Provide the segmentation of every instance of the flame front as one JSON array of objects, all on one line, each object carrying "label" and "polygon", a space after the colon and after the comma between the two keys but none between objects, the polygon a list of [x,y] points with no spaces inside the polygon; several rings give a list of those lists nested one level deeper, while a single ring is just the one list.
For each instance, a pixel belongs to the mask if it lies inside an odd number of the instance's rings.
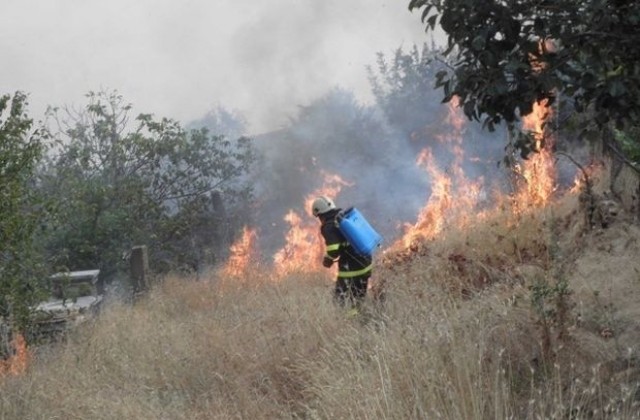
[{"label": "flame front", "polygon": [[304,220],[295,212],[291,209],[283,219],[289,224],[289,229],[285,238],[286,242],[283,248],[274,255],[274,263],[275,273],[279,278],[293,272],[312,272],[318,270],[317,263],[321,258],[323,251],[321,238],[319,238],[318,228],[317,224],[311,222],[307,219]]},{"label": "flame front", "polygon": [[321,271],[320,263],[324,252],[324,243],[320,234],[318,222],[312,214],[311,207],[315,198],[319,196],[326,196],[333,199],[338,196],[343,187],[353,185],[335,174],[324,173],[324,185],[306,197],[304,205],[307,214],[304,218],[291,209],[283,219],[289,224],[289,230],[285,237],[285,246],[274,255],[274,267],[276,276],[282,277],[293,272],[307,273]]},{"label": "flame front", "polygon": [[[546,135],[546,124],[553,111],[546,100],[534,102],[532,112],[522,118],[522,129],[532,134],[534,142],[533,152],[521,166],[517,166],[516,170],[523,181],[518,187],[518,191],[515,195],[514,211],[519,214],[524,210],[531,207],[541,207],[548,203],[556,186],[556,170],[551,150],[553,145],[553,137]],[[556,45],[550,40],[539,40],[539,52],[553,51]],[[530,61],[535,72],[543,71],[545,64],[531,53]]]},{"label": "flame front", "polygon": [[[470,181],[463,171],[464,153],[462,142],[464,131],[464,120],[458,105],[458,101],[456,97],[449,104],[447,122],[452,130],[446,135],[436,137],[440,143],[449,145],[454,157],[446,172],[440,169],[431,149],[426,148],[418,155],[417,164],[425,169],[431,179],[431,195],[419,214],[415,225],[404,224],[405,232],[401,240],[394,244],[393,250],[413,248],[418,241],[435,239],[448,225],[462,229],[470,223],[472,218],[482,218],[492,210],[479,211],[478,207],[484,180]],[[551,138],[544,136],[545,123],[551,114],[551,109],[544,103],[534,103],[533,113],[523,118],[523,129],[532,133],[535,141],[535,151],[530,158],[514,168],[519,179],[515,192],[510,198],[513,213],[519,215],[527,208],[544,206],[549,203],[552,194],[556,187],[556,172],[551,149]],[[497,202],[505,202],[506,196],[497,196]],[[498,210],[498,205],[493,210]]]},{"label": "flame front", "polygon": [[[529,158],[512,169],[517,180],[511,193],[496,191],[492,206],[483,194],[492,187],[485,184],[482,176],[470,180],[464,172],[464,164],[474,159],[465,158],[463,142],[466,129],[465,119],[459,106],[459,99],[455,97],[449,103],[446,121],[449,131],[436,137],[438,143],[437,154],[430,148],[425,148],[417,155],[416,164],[427,173],[431,184],[431,193],[424,207],[419,211],[415,224],[404,223],[402,236],[387,250],[392,254],[399,251],[414,251],[418,249],[420,242],[434,240],[449,228],[464,230],[476,220],[483,219],[508,209],[515,218],[504,223],[517,222],[525,209],[542,207],[549,204],[556,187],[556,171],[551,149],[551,138],[545,135],[546,120],[553,114],[546,102],[535,103],[531,114],[523,117],[523,130],[531,132],[534,140],[534,151]],[[306,197],[304,203],[304,213],[290,209],[284,218],[289,227],[285,237],[285,245],[273,255],[273,277],[277,279],[292,273],[326,272],[320,265],[324,251],[324,244],[319,231],[319,225],[311,213],[311,206],[314,199],[321,195],[333,198],[337,197],[344,186],[353,186],[336,174],[324,174],[324,185]],[[448,163],[445,169],[439,166],[440,161]]]},{"label": "flame front", "polygon": [[451,208],[452,204],[451,196],[452,180],[445,174],[439,171],[434,162],[434,158],[430,149],[424,149],[420,154],[417,161],[418,165],[423,166],[432,177],[432,190],[431,195],[426,205],[422,208],[414,225],[405,224],[405,233],[401,241],[404,248],[408,248],[415,244],[416,240],[431,239],[441,232],[443,228],[447,211]]},{"label": "flame front", "polygon": [[257,257],[255,248],[255,244],[257,236],[255,229],[251,229],[245,226],[243,229],[243,234],[230,248],[231,255],[223,269],[223,273],[227,276],[232,277],[241,277],[246,274],[250,264],[257,262]]},{"label": "flame front", "polygon": [[551,150],[553,145],[551,136],[545,136],[545,123],[553,112],[546,102],[535,102],[533,112],[523,118],[523,130],[530,132],[534,139],[534,152],[520,165],[515,168],[517,173],[521,178],[521,182],[518,182],[518,190],[514,197],[514,211],[520,213],[529,207],[542,207],[549,203],[551,197],[556,187],[556,168]]},{"label": "flame front", "polygon": [[27,347],[26,341],[22,334],[16,334],[11,344],[14,349],[14,354],[5,360],[0,360],[0,377],[8,375],[19,375],[25,372],[28,366],[31,355]]},{"label": "flame front", "polygon": [[449,223],[462,227],[468,222],[471,211],[477,204],[483,180],[472,182],[467,179],[462,168],[464,160],[464,152],[462,146],[462,140],[464,132],[464,118],[460,111],[458,98],[454,96],[448,107],[447,123],[453,129],[446,135],[437,137],[439,142],[450,145],[454,158],[447,172],[439,169],[431,149],[427,148],[423,149],[417,159],[417,164],[426,170],[431,179],[431,195],[419,214],[415,225],[404,224],[405,232],[401,240],[391,248],[412,248],[418,240],[429,240],[435,238],[445,227]]}]

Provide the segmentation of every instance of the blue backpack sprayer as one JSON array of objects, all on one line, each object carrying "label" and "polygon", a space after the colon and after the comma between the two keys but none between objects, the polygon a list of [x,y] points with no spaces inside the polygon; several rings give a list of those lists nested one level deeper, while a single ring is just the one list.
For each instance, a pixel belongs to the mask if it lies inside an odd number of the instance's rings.
[{"label": "blue backpack sprayer", "polygon": [[376,249],[380,247],[383,238],[368,222],[364,216],[353,206],[337,214],[336,220],[338,228],[342,233],[353,248],[361,255],[371,257]]}]

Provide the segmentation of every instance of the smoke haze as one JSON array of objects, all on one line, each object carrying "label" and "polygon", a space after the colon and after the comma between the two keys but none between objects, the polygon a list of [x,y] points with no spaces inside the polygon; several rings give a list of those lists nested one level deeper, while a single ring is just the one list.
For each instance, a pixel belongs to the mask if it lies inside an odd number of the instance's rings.
[{"label": "smoke haze", "polygon": [[[433,180],[424,168],[416,164],[418,153],[425,147],[433,151],[439,170],[452,176],[453,162],[452,147],[458,139],[465,149],[463,166],[466,174],[473,179],[485,178],[488,186],[501,180],[504,174],[495,166],[504,149],[504,132],[490,133],[482,132],[478,124],[465,123],[461,132],[447,120],[450,107],[440,105],[440,92],[434,90],[422,92],[423,101],[435,107],[435,112],[415,119],[408,125],[418,126],[421,122],[423,129],[407,133],[406,126],[393,126],[378,108],[361,105],[349,92],[334,90],[308,107],[304,107],[288,127],[256,138],[254,142],[265,158],[256,180],[257,203],[253,225],[257,227],[261,250],[266,251],[265,258],[284,245],[284,237],[290,226],[283,217],[291,210],[300,216],[305,226],[313,226],[317,231],[317,220],[310,216],[305,199],[317,195],[321,188],[328,186],[339,186],[339,193],[330,195],[339,207],[356,206],[385,238],[386,247],[402,236],[404,223],[414,224],[417,215],[429,199]],[[341,183],[330,182],[332,175],[339,175]],[[454,113],[463,118],[459,109]]]},{"label": "smoke haze", "polygon": [[[419,14],[410,14],[407,1],[361,0],[272,0],[268,2],[143,0],[57,0],[4,0],[0,20],[0,51],[4,60],[0,70],[0,93],[22,90],[29,93],[33,118],[38,119],[47,105],[86,104],[83,95],[92,90],[115,89],[138,111],[187,122],[206,121],[212,109],[227,109],[244,116],[249,124],[245,133],[256,137],[256,143],[265,158],[256,178],[256,220],[266,250],[278,250],[288,226],[282,219],[290,208],[305,216],[304,199],[322,186],[324,174],[337,174],[347,182],[337,198],[339,206],[354,205],[364,211],[370,221],[391,241],[401,233],[401,222],[414,223],[416,215],[429,199],[432,179],[416,163],[417,154],[425,147],[433,148],[441,170],[446,172],[452,158],[437,138],[455,129],[445,122],[447,111],[441,104],[441,92],[420,92],[420,102],[398,105],[384,115],[378,114],[365,67],[376,64],[376,53],[390,54],[402,46],[405,50],[428,41]],[[501,176],[495,165],[504,152],[505,132],[488,134],[469,122],[463,132],[466,160],[464,166],[466,177],[494,179]],[[411,117],[411,121],[390,121],[389,113]]]},{"label": "smoke haze", "polygon": [[117,89],[138,111],[176,119],[185,122],[199,117],[216,107],[238,110],[246,116],[252,133],[264,132],[281,126],[296,110],[336,86],[353,91],[362,102],[372,100],[364,66],[374,62],[376,52],[387,52],[400,47],[424,42],[425,36],[419,17],[410,13],[405,2],[377,0],[272,0],[268,2],[209,1],[129,0],[100,1],[94,0],[4,0],[0,17],[0,50],[4,62],[0,69],[0,91],[8,93],[20,90],[29,93],[32,114],[37,120],[48,105],[84,104],[83,95],[92,90]]}]

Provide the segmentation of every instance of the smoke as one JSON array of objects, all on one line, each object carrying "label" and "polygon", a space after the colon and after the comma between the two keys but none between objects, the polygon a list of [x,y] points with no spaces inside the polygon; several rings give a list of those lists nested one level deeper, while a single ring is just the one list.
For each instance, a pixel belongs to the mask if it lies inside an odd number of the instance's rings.
[{"label": "smoke", "polygon": [[[423,147],[431,147],[436,155],[441,171],[446,172],[454,159],[451,149],[452,143],[440,138],[458,130],[447,121],[448,106],[437,105],[438,112],[422,118],[422,126],[428,129],[407,134],[405,127],[391,125],[383,112],[377,105],[364,105],[356,100],[351,92],[335,89],[308,106],[300,109],[297,117],[291,119],[288,127],[257,137],[255,144],[264,157],[256,179],[257,204],[254,223],[259,228],[260,250],[278,250],[282,245],[288,225],[282,218],[291,208],[311,223],[316,223],[304,206],[305,199],[324,185],[326,174],[339,175],[346,183],[335,198],[337,205],[343,208],[354,206],[361,210],[372,224],[385,238],[387,246],[402,235],[401,223],[414,223],[417,215],[429,199],[431,180],[427,172],[416,164],[418,153]],[[504,145],[504,134],[482,132],[477,124],[466,123],[461,134],[464,145],[471,145],[465,165],[469,177],[500,177],[500,171],[495,169]],[[440,104],[440,92],[427,91],[422,94],[433,104]]]},{"label": "smoke", "polygon": [[[332,196],[341,208],[356,206],[385,238],[386,245],[392,244],[404,234],[403,225],[415,223],[420,212],[430,199],[433,180],[426,169],[416,163],[425,147],[430,150],[437,166],[437,172],[458,181],[466,181],[482,184],[479,206],[492,207],[492,195],[495,191],[510,192],[514,175],[498,164],[505,156],[508,136],[505,128],[498,126],[494,133],[483,130],[480,124],[466,119],[461,110],[450,104],[442,104],[442,93],[430,88],[429,75],[438,71],[438,62],[426,60],[415,49],[409,53],[397,52],[389,65],[380,65],[379,72],[389,71],[370,80],[376,93],[374,104],[361,102],[352,91],[337,87],[303,106],[299,106],[282,128],[255,137],[254,143],[262,158],[254,173],[254,184],[256,200],[250,225],[258,229],[259,248],[266,261],[285,245],[285,236],[291,225],[283,218],[291,211],[296,212],[307,226],[317,226],[319,222],[309,215],[308,202],[335,174],[341,178],[339,193]],[[407,78],[408,74],[420,74],[419,78]],[[455,202],[457,190],[453,189],[451,199]]]},{"label": "smoke", "polygon": [[239,2],[235,0],[192,0],[181,2],[169,0],[114,0],[106,2],[97,0],[44,2],[37,0],[4,0],[0,23],[4,30],[0,42],[4,63],[0,68],[0,91],[11,92],[21,90],[30,94],[30,107],[37,114],[43,114],[47,105],[80,103],[88,91],[116,89],[142,112],[189,122],[216,106],[237,110],[247,116],[249,133],[262,133],[286,126],[288,116],[295,115],[298,105],[310,103],[337,84],[354,92],[360,100],[372,100],[364,69],[376,51],[387,51],[405,43],[421,42],[425,34],[419,16],[410,14],[405,3],[385,0],[354,0],[347,2],[336,0],[273,0],[266,2]]},{"label": "smoke", "polygon": [[236,63],[234,70],[244,85],[236,91],[245,97],[245,101],[253,101],[259,105],[264,105],[265,91],[270,100],[267,106],[259,106],[254,115],[252,127],[253,132],[261,132],[264,127],[286,127],[288,116],[295,115],[300,104],[306,104],[324,95],[331,87],[338,85],[353,92],[361,101],[370,102],[372,98],[365,71],[376,51],[388,51],[405,42],[412,44],[424,39],[424,31],[418,18],[396,3],[383,1],[372,2],[367,0],[350,1],[330,0],[310,2],[287,0],[278,0],[263,6],[253,6],[252,19],[247,20],[236,32],[232,42],[232,62]]}]

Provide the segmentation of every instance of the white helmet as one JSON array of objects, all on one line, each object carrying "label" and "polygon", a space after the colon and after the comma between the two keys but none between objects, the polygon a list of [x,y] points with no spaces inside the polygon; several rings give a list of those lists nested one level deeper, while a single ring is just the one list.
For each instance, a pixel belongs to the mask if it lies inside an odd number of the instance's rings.
[{"label": "white helmet", "polygon": [[323,214],[331,210],[336,208],[335,204],[331,199],[325,196],[320,196],[313,201],[312,208],[312,212],[314,216],[318,216]]}]

